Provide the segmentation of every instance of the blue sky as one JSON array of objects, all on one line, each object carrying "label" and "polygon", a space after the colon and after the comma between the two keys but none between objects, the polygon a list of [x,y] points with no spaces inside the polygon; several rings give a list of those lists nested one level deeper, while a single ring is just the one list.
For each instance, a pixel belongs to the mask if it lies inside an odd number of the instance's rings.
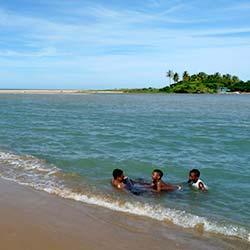
[{"label": "blue sky", "polygon": [[216,0],[191,1],[177,0],[125,0],[93,1],[75,0],[0,0],[0,88],[63,89],[97,89],[147,87],[163,87],[169,83],[164,74],[169,68],[181,74],[185,70],[191,73],[202,71],[209,73],[219,72],[235,74],[244,80],[250,79],[250,0],[246,1]]}]

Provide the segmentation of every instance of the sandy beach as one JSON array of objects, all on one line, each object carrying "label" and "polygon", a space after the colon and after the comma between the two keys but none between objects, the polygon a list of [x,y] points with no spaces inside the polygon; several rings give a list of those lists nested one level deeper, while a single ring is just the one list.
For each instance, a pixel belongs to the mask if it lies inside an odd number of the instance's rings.
[{"label": "sandy beach", "polygon": [[11,90],[5,89],[0,89],[0,94],[100,94],[104,93],[108,94],[117,93],[119,94],[124,92],[123,91],[113,90],[48,90],[44,89],[40,90],[30,90],[32,89],[26,90],[19,90],[9,89]]},{"label": "sandy beach", "polygon": [[0,228],[1,242],[1,249],[7,250],[9,249],[13,250],[22,249],[28,250],[57,249],[127,249],[131,248],[136,249],[249,249],[249,245],[241,240],[219,237],[216,235],[201,235],[201,233],[190,230],[185,230],[170,224],[162,223],[142,217],[129,215],[90,205],[65,199],[26,187],[0,178],[0,216],[1,224]]}]

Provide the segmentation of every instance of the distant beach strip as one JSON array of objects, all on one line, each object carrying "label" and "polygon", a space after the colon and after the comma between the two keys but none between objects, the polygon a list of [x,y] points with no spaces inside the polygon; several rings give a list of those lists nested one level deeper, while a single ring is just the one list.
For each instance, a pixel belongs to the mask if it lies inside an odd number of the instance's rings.
[{"label": "distant beach strip", "polygon": [[0,89],[0,94],[82,94],[100,94],[104,93],[108,94],[119,93],[124,93],[124,91],[116,90],[34,90],[30,89],[26,90],[25,89],[21,90],[4,89]]}]

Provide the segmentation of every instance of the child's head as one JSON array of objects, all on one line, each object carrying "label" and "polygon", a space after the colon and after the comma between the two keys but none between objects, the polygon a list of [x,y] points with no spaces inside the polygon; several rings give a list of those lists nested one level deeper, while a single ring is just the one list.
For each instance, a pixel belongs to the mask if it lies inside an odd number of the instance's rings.
[{"label": "child's head", "polygon": [[152,175],[152,180],[160,180],[162,178],[163,174],[164,173],[160,170],[158,169],[154,169],[156,170],[153,170]]},{"label": "child's head", "polygon": [[189,180],[192,181],[197,181],[199,179],[200,175],[200,171],[197,169],[192,169],[189,173]]},{"label": "child's head", "polygon": [[124,175],[122,170],[120,169],[114,169],[113,172],[113,178],[116,180],[122,181],[124,179]]}]

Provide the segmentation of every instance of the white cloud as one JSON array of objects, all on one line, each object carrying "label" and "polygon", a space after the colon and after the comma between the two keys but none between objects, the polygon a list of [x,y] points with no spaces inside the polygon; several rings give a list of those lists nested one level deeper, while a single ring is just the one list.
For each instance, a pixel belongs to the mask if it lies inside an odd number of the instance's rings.
[{"label": "white cloud", "polygon": [[[13,72],[6,79],[20,81],[28,75],[30,84],[33,80],[41,83],[50,79],[56,84],[60,82],[65,84],[74,81],[76,87],[83,83],[92,83],[92,87],[99,86],[98,81],[102,83],[104,87],[125,87],[130,85],[142,87],[151,82],[160,87],[165,83],[165,70],[170,68],[180,72],[186,69],[193,72],[210,70],[214,71],[233,72],[236,68],[241,75],[245,75],[247,62],[246,58],[250,58],[249,38],[234,37],[226,39],[217,35],[239,32],[250,32],[249,27],[231,28],[220,28],[208,27],[204,30],[188,24],[195,24],[200,21],[206,22],[210,19],[202,19],[194,17],[192,20],[174,15],[175,12],[186,8],[181,2],[155,13],[145,10],[120,10],[99,5],[91,5],[84,9],[68,9],[67,14],[77,14],[78,19],[73,22],[67,22],[63,20],[44,18],[12,12],[0,9],[0,27],[14,34],[12,36],[4,37],[0,44],[0,66],[2,74],[5,69]],[[159,7],[160,1],[150,2],[155,8]],[[85,22],[86,16],[92,17],[91,21]],[[176,29],[174,24],[186,24]],[[242,62],[233,67],[236,60]],[[23,42],[16,42],[16,38]],[[6,48],[1,44],[9,45]]]},{"label": "white cloud", "polygon": [[52,48],[44,48],[38,51],[32,52],[21,52],[13,50],[0,50],[0,56],[5,57],[11,57],[18,58],[16,57],[26,58],[35,57],[33,58],[46,57],[53,57],[59,55],[56,53],[56,49]]}]

